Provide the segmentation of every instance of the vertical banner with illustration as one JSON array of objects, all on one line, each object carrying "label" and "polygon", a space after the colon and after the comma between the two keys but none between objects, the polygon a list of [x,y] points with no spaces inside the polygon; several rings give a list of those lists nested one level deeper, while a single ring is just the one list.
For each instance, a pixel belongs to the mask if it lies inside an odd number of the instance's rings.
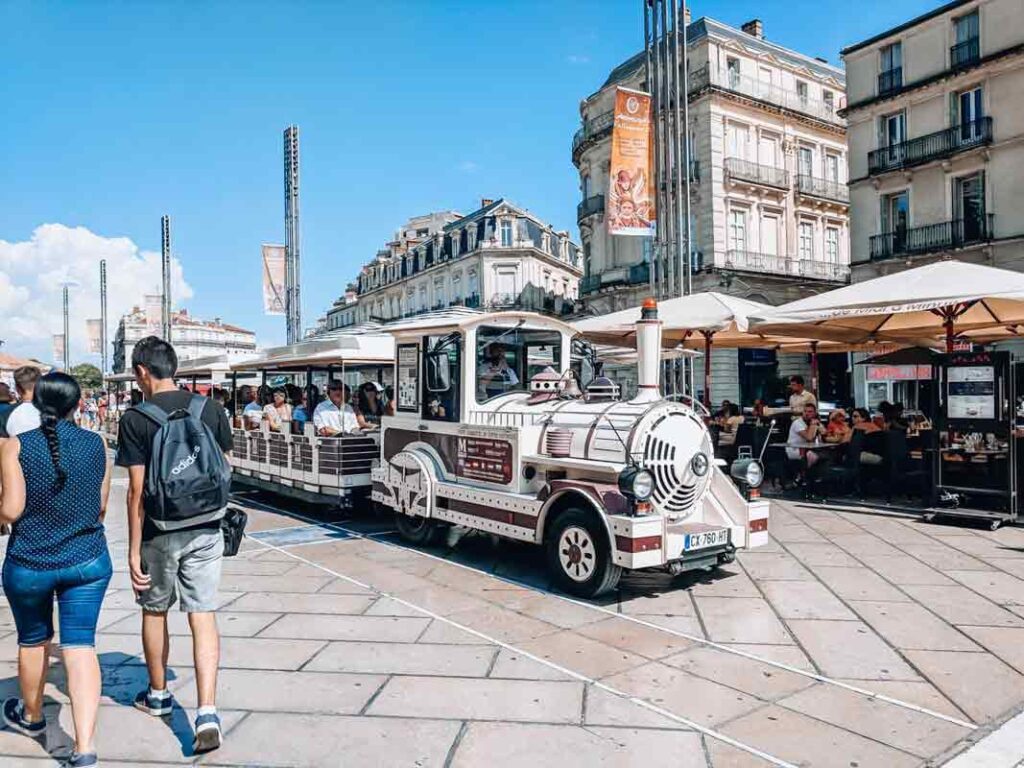
[{"label": "vertical banner with illustration", "polygon": [[88,351],[93,354],[98,354],[102,352],[102,319],[86,319],[86,334]]},{"label": "vertical banner with illustration", "polygon": [[608,193],[605,212],[609,233],[615,235],[652,236],[656,220],[651,105],[651,98],[649,94],[620,87],[616,89]]},{"label": "vertical banner with illustration", "polygon": [[145,296],[145,308],[146,330],[147,335],[162,336],[162,295],[158,294],[149,294]]},{"label": "vertical banner with illustration", "polygon": [[264,311],[265,315],[285,315],[285,288],[286,250],[285,246],[263,244],[262,249],[263,299]]},{"label": "vertical banner with illustration", "polygon": [[53,345],[54,361],[57,366],[63,367],[65,354],[65,338],[63,334],[53,334]]}]

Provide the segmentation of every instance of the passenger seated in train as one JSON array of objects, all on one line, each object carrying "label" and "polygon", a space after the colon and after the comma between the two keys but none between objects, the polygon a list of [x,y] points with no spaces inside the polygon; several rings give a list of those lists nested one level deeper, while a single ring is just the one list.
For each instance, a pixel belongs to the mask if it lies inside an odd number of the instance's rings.
[{"label": "passenger seated in train", "polygon": [[287,402],[285,388],[279,387],[272,390],[272,401],[263,407],[263,416],[267,419],[270,430],[276,432],[289,432],[292,419],[292,406]]},{"label": "passenger seated in train", "polygon": [[240,391],[244,405],[242,413],[242,424],[244,429],[251,430],[258,429],[262,418],[262,406],[259,402],[259,394],[258,389],[250,386],[243,386]]},{"label": "passenger seated in train", "polygon": [[358,390],[355,407],[355,411],[359,427],[364,430],[379,429],[381,418],[384,414],[384,408],[381,397],[380,385],[371,381],[363,383]]},{"label": "passenger seated in train", "polygon": [[346,434],[361,434],[355,411],[349,403],[349,388],[340,381],[333,380],[327,384],[327,399],[319,403],[313,413],[313,423],[319,436],[336,436]]},{"label": "passenger seated in train", "polygon": [[484,348],[481,357],[478,361],[478,393],[481,400],[486,400],[519,388],[519,378],[516,372],[508,363],[506,346],[499,342],[492,342]]},{"label": "passenger seated in train", "polygon": [[306,390],[294,384],[287,384],[286,387],[287,398],[292,407],[292,431],[298,434],[303,434],[305,424],[309,419]]},{"label": "passenger seated in train", "polygon": [[388,416],[395,416],[395,394],[393,385],[387,385],[384,392],[386,400],[384,407],[384,413]]}]

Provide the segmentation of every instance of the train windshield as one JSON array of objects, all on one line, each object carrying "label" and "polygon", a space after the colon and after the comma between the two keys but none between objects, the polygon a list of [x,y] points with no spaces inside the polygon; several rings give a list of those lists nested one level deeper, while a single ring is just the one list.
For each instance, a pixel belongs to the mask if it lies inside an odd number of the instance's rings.
[{"label": "train windshield", "polygon": [[483,402],[509,392],[526,391],[532,377],[550,366],[557,372],[561,372],[561,333],[553,330],[506,328],[483,326],[478,329],[476,348],[477,376],[477,402]]}]

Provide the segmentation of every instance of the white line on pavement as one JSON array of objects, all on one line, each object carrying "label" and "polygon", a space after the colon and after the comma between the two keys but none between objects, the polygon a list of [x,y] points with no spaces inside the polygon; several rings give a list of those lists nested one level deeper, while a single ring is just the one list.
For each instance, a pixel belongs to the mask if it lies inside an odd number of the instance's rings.
[{"label": "white line on pavement", "polygon": [[557,664],[422,607],[402,598],[346,575],[280,547],[269,544],[258,539],[251,539],[265,548],[273,550],[372,592],[419,612],[430,618],[447,624],[455,628],[473,635],[489,643],[529,659],[662,716],[698,732],[746,752],[781,768],[798,768],[796,766],[719,732],[713,730],[663,708],[563,666]]},{"label": "white line on pavement", "polygon": [[385,546],[415,553],[421,556],[487,576],[506,583],[530,589],[572,604],[689,640],[795,674],[939,719],[972,730],[977,729],[979,725],[943,713],[803,669],[774,660],[760,657],[754,654],[671,628],[662,626],[627,614],[622,614],[601,606],[589,603],[489,572],[415,548],[373,538],[335,523],[316,521],[303,515],[268,504],[247,499],[246,502],[272,511],[334,528],[349,533],[352,537],[369,541]]},{"label": "white line on pavement", "polygon": [[972,747],[945,764],[945,768],[1013,768],[1019,765],[1024,757],[1024,712],[1011,719],[988,736],[978,742]]}]

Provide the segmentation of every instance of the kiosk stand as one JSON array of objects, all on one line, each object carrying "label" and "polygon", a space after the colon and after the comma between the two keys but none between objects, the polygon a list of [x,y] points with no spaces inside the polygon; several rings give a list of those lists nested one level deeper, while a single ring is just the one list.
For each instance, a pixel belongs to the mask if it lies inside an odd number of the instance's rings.
[{"label": "kiosk stand", "polygon": [[1024,392],[1017,381],[1018,373],[1024,374],[1024,366],[1011,362],[1010,353],[981,351],[946,354],[939,365],[939,396],[938,445],[935,457],[938,496],[950,505],[932,507],[933,514],[989,519],[994,529],[1004,522],[1016,520],[1018,512],[1018,462],[1016,392]]}]

